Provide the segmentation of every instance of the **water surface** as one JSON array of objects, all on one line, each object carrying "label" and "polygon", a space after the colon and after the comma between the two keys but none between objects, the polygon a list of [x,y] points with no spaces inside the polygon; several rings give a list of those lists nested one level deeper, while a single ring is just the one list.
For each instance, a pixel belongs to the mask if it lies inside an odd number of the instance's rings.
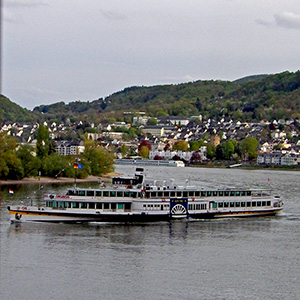
[{"label": "water surface", "polygon": [[[19,203],[22,199],[25,203],[42,203],[42,194],[63,191],[67,186],[46,184],[41,192],[37,185],[9,186],[1,186],[0,196],[2,200],[0,225],[1,242],[0,299],[167,299],[299,299],[300,265],[299,261],[300,211],[299,198],[300,172],[229,169],[209,169],[158,167],[146,167],[147,176],[158,180],[171,179],[183,182],[187,179],[191,185],[210,187],[232,186],[263,187],[270,185],[284,200],[284,210],[278,217],[269,217],[196,221],[192,222],[180,221],[140,225],[119,225],[93,223],[84,225],[35,223],[10,224],[6,205]],[[133,166],[117,166],[117,170],[125,175],[132,175],[134,170]],[[8,187],[16,190],[13,195],[8,195]]]}]

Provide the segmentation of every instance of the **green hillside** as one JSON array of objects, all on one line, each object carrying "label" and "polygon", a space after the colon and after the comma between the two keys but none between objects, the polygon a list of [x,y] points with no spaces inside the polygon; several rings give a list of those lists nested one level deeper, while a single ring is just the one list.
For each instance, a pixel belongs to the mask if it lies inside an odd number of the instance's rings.
[{"label": "green hillside", "polygon": [[27,122],[25,123],[33,122],[37,120],[38,120],[37,116],[32,112],[24,108],[23,108],[9,100],[8,98],[2,95],[0,95],[0,123],[13,122]]},{"label": "green hillside", "polygon": [[42,105],[35,108],[33,113],[16,105],[1,95],[0,110],[0,122],[14,121],[42,120],[70,121],[83,120],[97,122],[116,120],[123,120],[125,111],[135,112],[144,111],[150,116],[157,117],[169,115],[182,116],[201,115],[206,118],[230,118],[243,121],[258,121],[264,119],[270,120],[275,119],[300,118],[300,71],[294,72],[287,72],[271,75],[261,75],[249,76],[232,82],[216,80],[204,81],[198,81],[180,84],[160,85],[148,87],[140,86],[126,88],[107,97],[92,101],[77,101],[67,104],[60,102],[50,105]]},{"label": "green hillside", "polygon": [[197,115],[201,114],[205,117],[215,117],[219,118],[224,117],[230,117],[235,119],[244,120],[278,119],[291,117],[295,118],[300,116],[300,71],[294,73],[290,72],[285,72],[273,75],[266,75],[250,76],[234,82],[224,81],[200,81],[171,85],[160,85],[148,87],[130,87],[115,93],[108,97],[90,102],[85,102],[79,101],[66,104],[62,102],[47,106],[43,105],[35,108],[35,111],[42,112],[51,118],[68,117],[84,117],[95,120],[102,120],[106,118],[113,117],[117,119],[122,119],[124,111],[144,111],[151,116],[178,115],[184,116]]}]

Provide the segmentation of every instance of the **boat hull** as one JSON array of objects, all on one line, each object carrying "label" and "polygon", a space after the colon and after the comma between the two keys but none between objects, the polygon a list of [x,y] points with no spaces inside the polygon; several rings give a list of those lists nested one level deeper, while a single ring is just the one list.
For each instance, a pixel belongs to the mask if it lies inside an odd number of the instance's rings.
[{"label": "boat hull", "polygon": [[221,218],[231,218],[235,217],[242,218],[247,217],[270,216],[275,215],[280,212],[282,208],[257,211],[252,211],[220,212],[211,212],[209,211],[197,214],[173,215],[170,213],[150,213],[140,212],[108,213],[93,212],[93,213],[84,211],[82,212],[78,212],[63,210],[47,210],[44,208],[26,207],[26,209],[20,208],[8,207],[10,215],[11,222],[53,222],[76,223],[99,222],[122,223],[141,223],[154,222],[169,221],[175,219],[189,219],[193,220]]}]

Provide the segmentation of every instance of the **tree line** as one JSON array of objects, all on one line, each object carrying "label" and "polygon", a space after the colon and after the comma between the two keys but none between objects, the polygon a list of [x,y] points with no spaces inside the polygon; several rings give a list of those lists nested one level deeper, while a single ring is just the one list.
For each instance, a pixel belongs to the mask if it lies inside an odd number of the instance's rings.
[{"label": "tree line", "polygon": [[[199,162],[201,159],[199,152],[200,147],[206,146],[207,150],[207,158],[211,160],[237,160],[235,161],[244,160],[255,160],[258,152],[257,148],[259,143],[255,138],[249,137],[240,141],[234,140],[226,140],[222,141],[219,145],[215,146],[210,143],[206,143],[204,139],[197,141],[192,141],[188,142],[184,140],[179,140],[175,142],[172,146],[168,144],[164,147],[164,151],[170,150],[179,151],[191,151],[193,152],[191,160],[191,163],[195,162]],[[138,148],[138,152],[140,156],[144,158],[148,158],[151,150],[151,145],[149,141],[143,140],[140,144]],[[155,159],[163,159],[159,157],[155,157]],[[179,159],[174,157],[173,159]]]},{"label": "tree line", "polygon": [[55,150],[54,142],[50,139],[48,127],[40,124],[37,134],[37,139],[36,148],[27,144],[19,145],[18,140],[3,133],[0,133],[0,179],[5,180],[10,179],[15,180],[19,180],[26,177],[45,176],[54,178],[61,177],[70,177],[85,178],[90,175],[100,176],[109,172],[113,171],[114,158],[113,154],[93,141],[85,139],[85,149],[82,154],[75,156],[67,156],[59,155]]}]

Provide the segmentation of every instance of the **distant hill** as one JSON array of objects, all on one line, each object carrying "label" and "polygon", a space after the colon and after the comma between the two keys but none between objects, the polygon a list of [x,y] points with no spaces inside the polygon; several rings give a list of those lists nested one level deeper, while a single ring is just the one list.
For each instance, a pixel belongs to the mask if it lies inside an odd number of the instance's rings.
[{"label": "distant hill", "polygon": [[15,103],[11,101],[6,97],[2,95],[0,95],[0,123],[13,122],[25,122],[27,123],[34,122],[39,119],[38,118],[34,113],[26,109],[21,107]]},{"label": "distant hill", "polygon": [[235,80],[234,82],[239,84],[243,84],[248,82],[253,81],[261,80],[267,77],[269,75],[263,74],[259,75],[254,75],[248,76]]},{"label": "distant hill", "polygon": [[261,75],[249,76],[232,82],[216,80],[204,81],[200,81],[178,84],[150,86],[151,87],[139,86],[134,86],[115,93],[103,99],[102,98],[91,102],[85,102],[79,101],[66,104],[62,102],[50,105],[43,105],[35,108],[34,111],[42,112],[49,118],[76,118],[78,117],[98,121],[106,119],[122,119],[124,110],[134,112],[145,111],[149,116],[179,115],[183,116],[198,115],[200,114],[208,118],[218,117],[216,118],[227,117],[245,121],[268,119],[295,118],[300,117],[300,71],[296,72],[285,72],[273,75]]},{"label": "distant hill", "polygon": [[44,120],[60,122],[81,120],[89,122],[107,122],[124,119],[124,112],[134,112],[145,111],[149,116],[157,117],[169,115],[180,116],[202,115],[206,118],[230,118],[243,121],[252,121],[293,118],[300,118],[300,71],[294,72],[287,72],[271,75],[260,75],[248,76],[232,82],[219,80],[199,81],[177,84],[150,86],[135,86],[126,88],[107,97],[91,101],[77,101],[67,104],[60,102],[49,105],[42,105],[37,107],[31,112],[18,106],[5,97],[1,95],[0,108],[0,122],[15,121],[23,122]]}]

